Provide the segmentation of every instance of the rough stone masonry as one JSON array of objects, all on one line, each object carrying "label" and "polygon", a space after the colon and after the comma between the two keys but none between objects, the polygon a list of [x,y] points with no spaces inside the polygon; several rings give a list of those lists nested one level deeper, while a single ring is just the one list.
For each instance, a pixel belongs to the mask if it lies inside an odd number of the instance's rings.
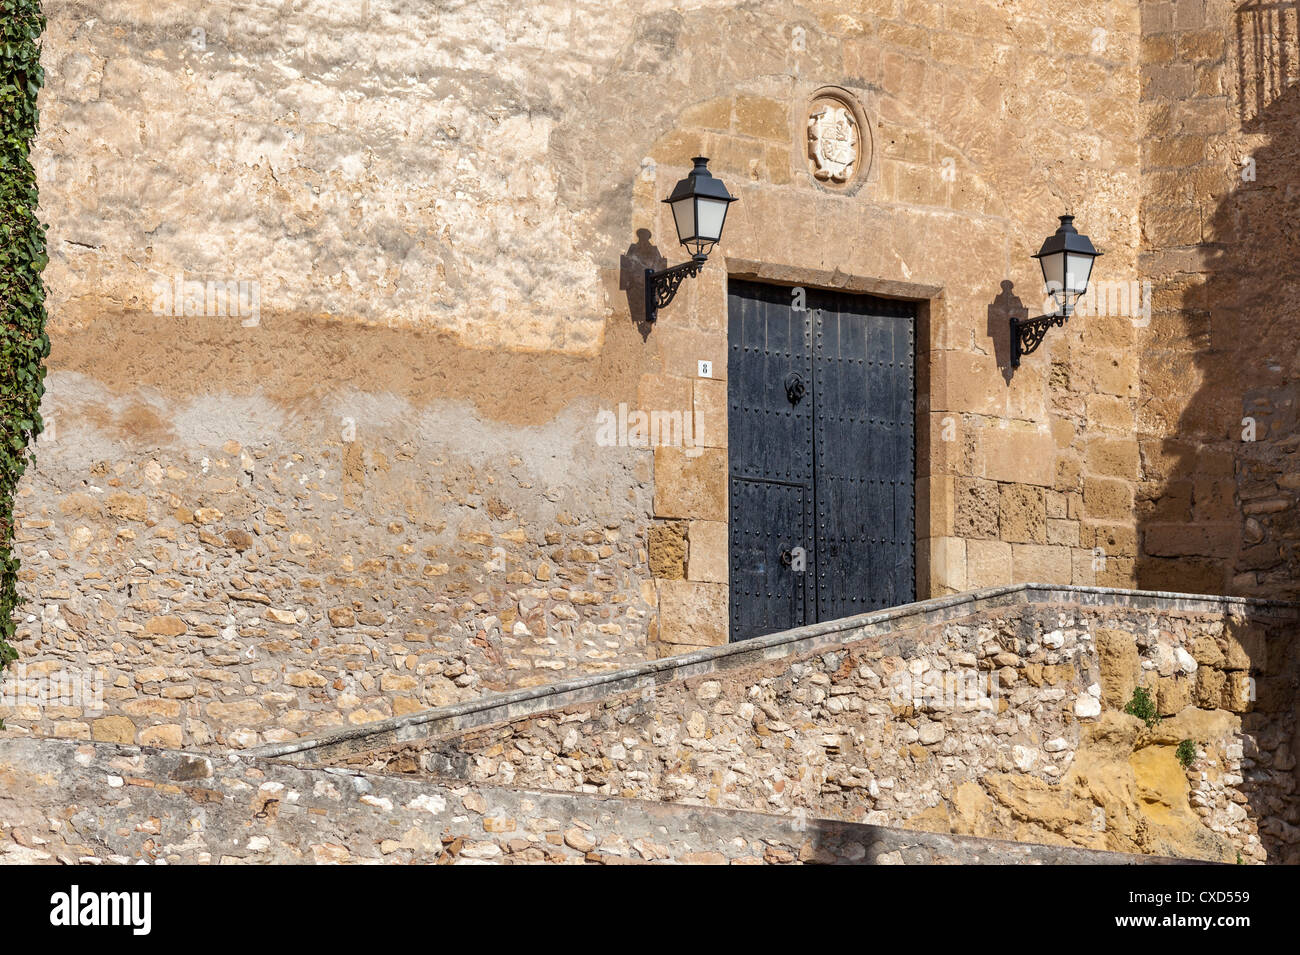
[{"label": "rough stone masonry", "polygon": [[228,759],[102,743],[59,741],[0,740],[0,809],[11,837],[0,842],[0,864],[126,864],[141,861],[172,864],[304,864],[387,863],[458,865],[511,864],[965,864],[1179,864],[1179,860],[898,830],[815,819],[795,829],[779,817],[567,794],[396,779],[335,770],[303,770],[271,761],[232,756]]},{"label": "rough stone masonry", "polygon": [[[93,674],[104,686],[102,705],[0,708],[9,734],[215,751],[269,744],[618,669],[727,643],[727,282],[731,277],[902,297],[917,302],[916,592],[929,598],[1024,581],[1286,597],[1297,596],[1296,240],[1296,89],[1284,72],[1299,36],[1228,0],[953,0],[643,3],[634,8],[574,0],[335,4],[49,0],[41,131],[33,153],[50,240],[48,426],[16,503],[17,545],[28,612],[16,643],[28,675]],[[1111,311],[1072,321],[1011,375],[1007,318],[1038,312],[1041,282],[1030,254],[1067,209],[1105,253],[1096,281],[1153,284],[1150,315]],[[653,328],[641,320],[643,271],[681,259],[661,198],[701,152],[738,196],[723,244]],[[694,416],[698,448],[613,446],[597,441],[599,415],[622,405]],[[809,155],[808,119],[827,96],[857,125],[853,169]],[[1160,678],[1177,646],[1206,674],[1247,672],[1197,656],[1198,629],[1170,625],[1167,638],[1133,645]],[[1047,785],[1047,726],[1072,719],[1031,693],[1024,746]],[[1256,859],[1255,833],[1223,802],[1234,782],[1194,806],[1226,820],[1214,838]],[[1211,677],[1162,691],[1208,712],[1237,712]],[[1004,665],[1023,690],[1054,648],[1025,642]],[[1251,823],[1285,845],[1295,823],[1290,798]],[[902,745],[951,758],[931,719]],[[952,638],[983,662],[979,630]],[[914,811],[962,815],[951,796]],[[1292,757],[1266,743],[1270,772]]]},{"label": "rough stone masonry", "polygon": [[[294,762],[738,809],[1063,845],[1234,862],[1295,862],[1300,843],[1297,765],[1295,606],[1216,599],[1032,586],[980,592],[810,627],[681,658],[678,665],[615,674],[597,687],[565,686],[474,708],[462,707],[263,749]],[[1130,706],[1139,687],[1155,704],[1148,715]]]}]

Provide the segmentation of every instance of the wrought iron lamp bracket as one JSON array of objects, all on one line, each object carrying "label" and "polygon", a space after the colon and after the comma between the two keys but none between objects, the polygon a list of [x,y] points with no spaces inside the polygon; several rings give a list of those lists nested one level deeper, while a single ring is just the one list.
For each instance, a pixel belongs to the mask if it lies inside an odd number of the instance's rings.
[{"label": "wrought iron lamp bracket", "polygon": [[645,321],[652,323],[656,320],[658,310],[667,306],[674,298],[682,282],[689,277],[696,277],[705,265],[706,257],[695,257],[683,263],[660,271],[645,269]]},{"label": "wrought iron lamp bracket", "polygon": [[1069,318],[1068,308],[1063,314],[1021,319],[1013,317],[1010,319],[1011,329],[1011,364],[1013,368],[1018,367],[1022,357],[1035,351],[1043,341],[1048,330],[1052,327],[1062,327]]}]

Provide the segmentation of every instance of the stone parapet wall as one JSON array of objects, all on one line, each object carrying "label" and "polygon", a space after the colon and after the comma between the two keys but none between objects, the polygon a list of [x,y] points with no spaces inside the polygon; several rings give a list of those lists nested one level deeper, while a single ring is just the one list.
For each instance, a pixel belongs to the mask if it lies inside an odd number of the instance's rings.
[{"label": "stone parapet wall", "polygon": [[[548,710],[545,695],[503,704],[494,712],[433,714],[368,735],[356,731],[265,750],[299,761],[319,759],[366,769],[856,821],[1051,843],[1229,861],[1296,861],[1296,609],[1289,606],[1031,586],[931,602],[683,658],[677,673],[641,669],[613,676],[603,699],[596,688],[556,688]],[[1141,686],[1156,704],[1149,724],[1125,712]],[[1184,740],[1191,749],[1186,767],[1178,757]]]},{"label": "stone parapet wall", "polygon": [[831,820],[809,820],[796,828],[787,817],[580,795],[395,778],[337,770],[305,770],[260,758],[207,756],[98,743],[0,739],[0,863],[320,863],[509,864],[513,863],[838,864],[1150,864],[1176,860],[890,829]]}]

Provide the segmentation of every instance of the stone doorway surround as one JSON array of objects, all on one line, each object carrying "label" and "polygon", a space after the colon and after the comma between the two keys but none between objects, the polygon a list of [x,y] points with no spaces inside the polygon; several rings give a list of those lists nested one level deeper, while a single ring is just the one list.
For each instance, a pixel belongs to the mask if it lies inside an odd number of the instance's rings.
[{"label": "stone doorway surround", "polygon": [[[695,314],[688,345],[699,352],[697,361],[686,355],[671,356],[678,346],[671,342],[665,376],[644,376],[638,396],[641,408],[690,407],[700,436],[697,449],[657,447],[654,452],[654,518],[647,547],[660,614],[651,631],[653,650],[659,658],[728,643],[727,356],[727,293],[729,280],[746,280],[793,287],[818,288],[904,299],[916,302],[916,599],[931,597],[936,564],[931,515],[945,503],[935,499],[931,479],[934,451],[929,422],[929,397],[932,391],[930,353],[934,345],[933,330],[943,302],[943,287],[870,277],[792,264],[759,261],[717,254],[701,275],[686,304]],[[698,375],[698,359],[712,362],[710,378]],[[684,380],[674,378],[673,372],[695,374]],[[675,334],[667,325],[657,331]]]}]

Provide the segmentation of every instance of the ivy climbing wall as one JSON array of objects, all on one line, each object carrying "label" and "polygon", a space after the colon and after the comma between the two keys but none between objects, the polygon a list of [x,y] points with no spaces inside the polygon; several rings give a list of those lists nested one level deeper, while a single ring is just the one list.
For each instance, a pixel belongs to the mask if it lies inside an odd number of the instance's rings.
[{"label": "ivy climbing wall", "polygon": [[45,334],[45,306],[41,274],[47,262],[44,228],[37,218],[37,186],[28,154],[38,126],[37,94],[44,79],[39,59],[39,41],[46,22],[37,0],[0,0],[0,317],[0,562],[0,669],[17,657],[11,642],[15,630],[13,616],[17,603],[18,560],[12,549],[14,492],[27,464],[29,443],[41,431],[40,404],[49,341]]}]

